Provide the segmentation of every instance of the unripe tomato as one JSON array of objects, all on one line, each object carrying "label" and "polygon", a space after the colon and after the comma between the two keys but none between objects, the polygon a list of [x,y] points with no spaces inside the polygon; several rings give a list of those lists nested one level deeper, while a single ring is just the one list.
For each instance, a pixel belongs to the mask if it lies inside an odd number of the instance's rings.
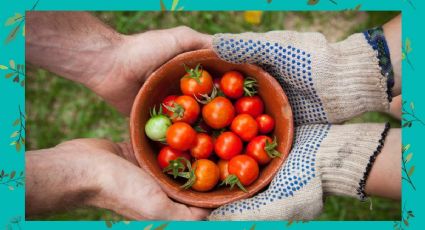
[{"label": "unripe tomato", "polygon": [[274,129],[275,123],[274,119],[270,116],[266,114],[260,114],[256,119],[256,120],[258,127],[260,133],[262,134],[266,134],[270,132]]},{"label": "unripe tomato", "polygon": [[208,135],[204,133],[198,133],[196,136],[195,144],[194,145],[190,150],[191,155],[196,159],[204,159],[209,158],[213,151],[214,146],[213,141],[213,139]]},{"label": "unripe tomato", "polygon": [[235,133],[244,141],[249,141],[257,135],[258,131],[257,123],[256,121],[251,115],[247,114],[238,114],[233,120],[231,124],[231,130]]},{"label": "unripe tomato", "polygon": [[241,153],[243,148],[243,144],[241,140],[237,135],[232,132],[224,132],[218,136],[215,142],[215,152],[221,159],[228,160],[237,155]]},{"label": "unripe tomato", "polygon": [[231,174],[236,175],[236,176],[242,184],[242,185],[247,186],[253,183],[257,178],[259,174],[259,167],[256,161],[251,157],[247,155],[237,155],[230,160],[228,164],[228,168],[229,174]]},{"label": "unripe tomato", "polygon": [[201,159],[196,161],[195,161],[192,166],[192,167],[195,171],[194,172],[196,178],[194,184],[190,187],[193,189],[197,191],[208,191],[215,187],[219,179],[220,174],[218,166],[213,162],[211,160],[205,159]]},{"label": "unripe tomato", "polygon": [[174,148],[175,149],[183,151],[188,150],[193,146],[196,139],[196,132],[191,126],[186,123],[182,122],[177,122],[175,123],[169,127],[166,133],[166,141],[170,147]]}]

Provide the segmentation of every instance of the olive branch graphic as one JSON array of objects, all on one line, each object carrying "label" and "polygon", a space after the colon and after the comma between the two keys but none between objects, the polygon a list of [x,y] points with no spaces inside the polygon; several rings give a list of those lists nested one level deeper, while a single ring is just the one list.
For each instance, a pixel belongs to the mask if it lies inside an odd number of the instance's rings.
[{"label": "olive branch graphic", "polygon": [[0,175],[0,185],[7,186],[8,189],[12,191],[16,188],[20,187],[24,185],[24,179],[25,181],[24,172],[22,171],[20,172],[18,176],[16,176],[16,171],[12,171],[9,173],[7,173],[3,170],[1,170]]},{"label": "olive branch graphic", "polygon": [[23,87],[25,86],[25,65],[23,64],[16,64],[14,60],[12,59],[11,59],[8,66],[4,65],[0,65],[0,70],[5,70],[9,72],[5,75],[6,80],[12,77],[13,77],[13,82],[18,83]]},{"label": "olive branch graphic", "polygon": [[394,230],[404,230],[404,227],[409,227],[409,221],[410,219],[415,217],[412,210],[406,210],[406,202],[403,207],[403,209],[401,215],[401,220],[399,221],[394,221],[394,225],[393,226]]},{"label": "olive branch graphic", "polygon": [[407,103],[408,102],[404,101],[402,103],[402,127],[406,127],[408,128],[412,127],[413,123],[416,122],[421,123],[419,124],[425,125],[425,123],[416,115],[415,110],[415,106],[413,102],[410,102],[408,107],[407,108]]},{"label": "olive branch graphic", "polygon": [[[180,11],[184,9],[183,7],[178,7],[179,1],[180,0],[172,0],[172,4],[170,10],[171,11]],[[164,2],[164,0],[160,0],[160,5],[161,11],[167,11],[167,8]]]},{"label": "olive branch graphic", "polygon": [[402,146],[402,171],[404,175],[402,176],[402,180],[404,180],[410,184],[415,191],[416,189],[411,178],[412,174],[413,175],[415,168],[415,167],[413,164],[407,171],[408,166],[407,165],[411,160],[413,156],[413,153],[409,152],[411,153],[406,154],[407,152],[410,148],[410,144],[409,144]]},{"label": "olive branch graphic", "polygon": [[15,130],[10,136],[10,138],[14,138],[14,140],[9,144],[13,146],[14,145],[17,152],[19,152],[21,148],[21,144],[23,146],[25,146],[25,124],[26,116],[21,110],[20,105],[19,108],[19,116],[12,124],[14,127],[19,125],[19,129]]},{"label": "olive branch graphic", "polygon": [[[6,38],[4,42],[5,45],[9,43],[16,38],[17,35],[19,30],[22,28],[22,36],[25,36],[25,22],[26,18],[25,16],[20,14],[21,13],[15,13],[15,14],[7,19],[5,23],[5,26],[12,26],[16,25],[10,32]],[[37,1],[30,10],[34,10],[37,5],[39,1],[40,0],[37,0]]]}]

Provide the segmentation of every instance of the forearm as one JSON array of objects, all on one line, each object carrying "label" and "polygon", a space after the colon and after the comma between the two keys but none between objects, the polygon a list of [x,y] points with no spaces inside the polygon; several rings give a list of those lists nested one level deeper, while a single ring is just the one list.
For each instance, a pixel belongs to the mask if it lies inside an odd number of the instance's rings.
[{"label": "forearm", "polygon": [[122,36],[90,14],[85,12],[27,12],[26,60],[32,64],[46,69],[68,79],[88,85],[94,85],[100,82],[92,82],[100,80],[95,76],[106,76],[112,72],[111,70],[116,62],[113,53],[121,45]]},{"label": "forearm", "polygon": [[[27,215],[31,215],[68,209],[89,204],[94,197],[99,193],[100,187],[94,178],[94,172],[90,169],[94,167],[91,164],[92,160],[89,154],[58,146],[53,148],[33,151],[28,151],[26,155],[26,211]],[[78,159],[78,164],[75,164],[75,159]]]},{"label": "forearm", "polygon": [[365,192],[369,195],[373,195],[395,199],[400,199],[401,193],[401,129],[391,129],[389,132],[384,144],[382,151],[377,157],[375,162],[370,172],[369,178],[366,182]]},{"label": "forearm", "polygon": [[401,63],[402,59],[401,50],[401,15],[399,15],[386,23],[383,27],[384,32],[387,43],[389,49],[391,62],[393,68],[394,74],[394,86],[392,90],[393,96],[398,96],[401,92]]}]

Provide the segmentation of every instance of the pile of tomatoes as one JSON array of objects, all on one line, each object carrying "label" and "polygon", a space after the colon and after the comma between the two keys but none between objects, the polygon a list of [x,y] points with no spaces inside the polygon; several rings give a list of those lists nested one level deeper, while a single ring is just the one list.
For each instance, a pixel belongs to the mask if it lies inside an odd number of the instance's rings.
[{"label": "pile of tomatoes", "polygon": [[157,157],[158,163],[164,173],[168,174],[174,178],[184,178],[183,188],[191,188],[197,191],[208,191],[212,189],[221,181],[221,185],[229,185],[232,189],[235,184],[245,192],[245,187],[251,184],[258,178],[260,167],[269,163],[273,158],[281,155],[276,149],[277,145],[276,139],[266,135],[274,129],[275,122],[272,117],[264,113],[264,103],[257,94],[257,84],[255,79],[249,77],[245,78],[240,72],[234,71],[225,72],[221,77],[214,78],[198,64],[195,68],[186,68],[186,73],[180,80],[180,88],[183,95],[170,95],[165,98],[157,111],[154,107],[151,112],[151,117],[145,125],[145,133],[152,140],[160,143],[161,149]]}]

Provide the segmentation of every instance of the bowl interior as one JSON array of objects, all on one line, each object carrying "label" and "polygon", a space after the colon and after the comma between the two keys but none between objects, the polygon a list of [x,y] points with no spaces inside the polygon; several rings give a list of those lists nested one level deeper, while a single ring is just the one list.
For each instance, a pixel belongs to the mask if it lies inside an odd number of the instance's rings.
[{"label": "bowl interior", "polygon": [[[163,190],[172,198],[180,202],[190,205],[208,208],[213,208],[240,199],[249,197],[258,192],[269,183],[286,158],[290,150],[293,136],[293,125],[292,112],[286,96],[282,88],[274,78],[257,66],[248,64],[234,64],[226,62],[218,58],[214,52],[210,50],[199,50],[182,54],[174,58],[165,64],[152,74],[144,84],[137,96],[133,106],[130,121],[130,131],[133,148],[139,165],[158,181]],[[164,98],[171,94],[181,94],[179,86],[179,80],[185,73],[184,64],[193,69],[198,63],[214,77],[220,77],[224,72],[235,70],[240,72],[257,80],[259,94],[265,103],[266,113],[272,116],[277,121],[273,135],[277,137],[278,143],[278,151],[282,153],[282,157],[273,159],[269,164],[262,168],[259,177],[254,183],[247,187],[248,193],[243,192],[236,188],[231,190],[227,187],[218,187],[211,191],[207,192],[198,192],[190,189],[186,190],[180,188],[182,182],[173,179],[161,171],[156,158],[159,151],[158,145],[148,139],[144,133],[144,126],[149,117],[149,110],[154,106],[158,107]]]}]

